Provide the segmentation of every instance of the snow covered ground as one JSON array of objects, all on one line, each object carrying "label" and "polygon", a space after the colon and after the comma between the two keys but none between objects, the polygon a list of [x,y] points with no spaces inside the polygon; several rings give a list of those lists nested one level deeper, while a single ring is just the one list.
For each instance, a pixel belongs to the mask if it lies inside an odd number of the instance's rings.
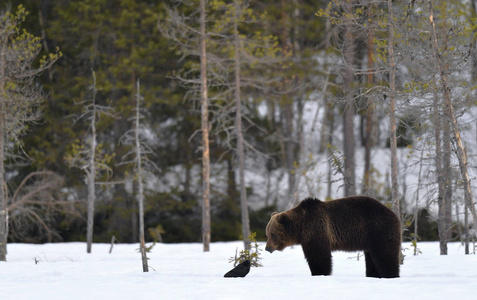
[{"label": "snow covered ground", "polygon": [[108,244],[93,244],[93,254],[86,254],[86,245],[82,243],[67,243],[38,245],[26,244],[9,244],[7,263],[0,263],[0,300],[40,299],[102,299],[270,299],[401,299],[433,299],[477,299],[477,255],[464,255],[464,249],[459,243],[449,244],[449,255],[440,257],[438,243],[419,243],[418,247],[423,253],[413,257],[409,244],[405,244],[405,262],[401,269],[401,279],[383,279],[365,278],[364,258],[356,259],[357,253],[334,252],[334,272],[332,276],[311,277],[300,246],[286,249],[282,252],[262,252],[264,268],[252,268],[246,278],[222,278],[233,267],[228,262],[229,257],[233,256],[237,247],[240,251],[244,245],[240,242],[211,243],[211,252],[203,253],[201,244],[157,244],[149,255],[151,269],[150,273],[143,273],[137,244],[117,244],[110,255]]}]

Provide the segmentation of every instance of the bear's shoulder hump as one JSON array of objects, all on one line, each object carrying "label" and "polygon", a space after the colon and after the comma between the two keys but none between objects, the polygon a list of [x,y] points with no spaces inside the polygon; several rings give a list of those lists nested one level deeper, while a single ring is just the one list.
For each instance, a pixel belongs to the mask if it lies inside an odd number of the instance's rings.
[{"label": "bear's shoulder hump", "polygon": [[321,200],[314,198],[307,198],[303,200],[302,200],[299,205],[300,208],[305,209],[305,210],[310,208],[315,207],[322,204],[323,203]]}]

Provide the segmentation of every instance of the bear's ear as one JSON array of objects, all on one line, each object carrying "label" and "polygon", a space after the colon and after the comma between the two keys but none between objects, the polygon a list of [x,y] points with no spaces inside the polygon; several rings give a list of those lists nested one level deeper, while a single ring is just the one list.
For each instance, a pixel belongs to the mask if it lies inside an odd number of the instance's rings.
[{"label": "bear's ear", "polygon": [[286,225],[290,222],[290,221],[289,217],[285,214],[282,214],[277,217],[277,221],[281,224],[285,226]]},{"label": "bear's ear", "polygon": [[277,212],[272,212],[271,216],[273,217],[275,215],[279,213]]}]

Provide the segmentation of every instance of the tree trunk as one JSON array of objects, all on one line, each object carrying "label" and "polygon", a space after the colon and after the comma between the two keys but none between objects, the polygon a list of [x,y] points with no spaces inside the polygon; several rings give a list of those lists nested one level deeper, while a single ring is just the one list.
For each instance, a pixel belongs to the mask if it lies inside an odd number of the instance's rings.
[{"label": "tree trunk", "polygon": [[452,212],[452,196],[453,190],[452,180],[451,151],[451,135],[449,123],[445,122],[443,129],[443,177],[444,195],[443,193],[444,201],[444,213],[443,215],[444,219],[443,221],[445,230],[444,235],[446,243],[446,249],[447,247],[447,242],[451,240]]},{"label": "tree trunk", "polygon": [[[418,235],[418,225],[419,207],[420,193],[419,193],[421,185],[423,158],[424,151],[421,151],[421,155],[419,164],[418,183],[417,182],[416,196],[414,212],[414,231],[413,240],[415,244],[416,245],[417,245]],[[414,250],[414,255],[417,255],[417,247],[415,247]]]},{"label": "tree trunk", "polygon": [[42,107],[39,104],[42,99],[39,87],[35,83],[34,77],[48,69],[59,57],[60,53],[46,55],[44,60],[37,66],[31,66],[33,62],[38,62],[37,57],[41,39],[34,37],[26,32],[21,24],[28,13],[24,9],[19,7],[14,14],[8,10],[1,12],[0,47],[0,261],[6,261],[8,234],[8,191],[5,174],[6,143],[10,140],[18,141],[20,133],[27,128],[26,123],[39,119],[40,114],[38,108]]},{"label": "tree trunk", "polygon": [[235,62],[235,96],[236,116],[235,129],[237,137],[237,152],[239,168],[239,177],[241,205],[242,225],[244,243],[244,247],[247,251],[251,248],[249,219],[247,199],[244,175],[245,160],[244,153],[244,146],[242,126],[241,101],[240,62],[240,39],[238,31],[238,15],[240,8],[239,0],[235,0],[234,19]]},{"label": "tree trunk", "polygon": [[284,131],[283,129],[285,152],[285,163],[287,171],[288,181],[288,199],[292,202],[293,196],[293,191],[296,183],[295,168],[295,143],[293,133],[293,125],[294,111],[293,104],[290,99],[285,99],[287,103],[283,104],[282,111],[284,118]]},{"label": "tree trunk", "polygon": [[[282,112],[284,119],[284,129],[283,131],[284,135],[285,155],[285,163],[287,171],[288,181],[288,197],[289,201],[293,202],[293,194],[297,183],[295,168],[296,156],[295,154],[296,142],[294,134],[294,106],[293,97],[290,95],[283,96],[282,108]],[[286,52],[290,50],[291,46],[289,43],[288,24],[288,19],[286,3],[289,1],[281,0],[281,48]],[[287,83],[291,78],[283,78],[283,83],[285,91]]]},{"label": "tree trunk", "polygon": [[[327,132],[325,141],[328,143],[324,149],[325,149],[333,144],[334,121],[334,110],[331,101],[325,100],[327,102],[326,106],[327,110],[326,119],[327,127],[326,125]],[[327,184],[327,188],[326,199],[328,200],[332,198],[332,172],[333,174],[332,168],[333,168],[331,159],[328,159]]]},{"label": "tree trunk", "polygon": [[[370,186],[371,166],[371,151],[374,144],[373,135],[373,120],[374,112],[373,99],[369,96],[366,109],[365,145],[365,158],[364,179],[363,194],[368,194]],[[374,84],[373,66],[374,58],[374,31],[372,28],[369,34],[367,44],[367,70],[368,68],[367,80],[368,88],[372,88]],[[372,19],[373,4],[370,4],[369,11],[369,20],[373,20]]]},{"label": "tree trunk", "polygon": [[445,108],[445,116],[447,120],[451,125],[453,140],[456,145],[456,150],[455,150],[458,161],[464,188],[464,197],[472,216],[474,228],[477,224],[477,214],[471,188],[471,184],[467,168],[467,156],[463,145],[457,120],[451,98],[450,90],[451,89],[447,81],[447,77],[445,73],[442,55],[439,52],[439,42],[437,36],[436,28],[434,20],[433,7],[433,2],[432,0],[428,2],[428,8],[430,16],[430,22],[432,30],[432,45],[434,54],[434,58],[437,65],[439,76],[440,74],[441,86],[444,94]]},{"label": "tree trunk", "polygon": [[[445,196],[443,164],[442,163],[443,157],[441,144],[442,144],[441,131],[441,115],[439,97],[437,92],[435,89],[433,102],[434,116],[435,138],[434,137],[436,155],[435,160],[435,165],[437,177],[438,191],[437,199],[438,207],[438,231],[439,239],[440,255],[447,255],[447,245],[445,235],[444,210],[445,212]],[[437,82],[434,83],[437,89]]]},{"label": "tree trunk", "polygon": [[450,119],[452,125],[453,137],[457,147],[456,152],[459,163],[459,167],[463,181],[464,189],[465,202],[466,202],[471,213],[473,221],[473,227],[476,228],[477,222],[477,215],[474,201],[472,193],[471,184],[467,169],[467,157],[461,138],[459,129],[454,111],[453,106],[450,99],[446,97],[446,108],[447,114]]},{"label": "tree trunk", "polygon": [[[477,81],[477,49],[475,34],[475,28],[474,31],[472,35],[471,35],[473,40],[471,44],[473,48],[470,52],[471,56],[472,68],[472,79],[474,82]],[[477,15],[477,7],[476,2],[477,1],[473,0],[469,2],[471,2],[472,9],[471,14],[471,18],[474,19]]]},{"label": "tree trunk", "polygon": [[[398,217],[401,221],[398,175],[397,154],[396,120],[396,92],[395,83],[396,67],[394,53],[394,15],[393,11],[392,0],[388,0],[387,5],[388,5],[389,31],[388,47],[389,65],[389,87],[390,91],[389,95],[390,101],[390,138],[391,160],[391,190],[392,208],[394,212]],[[400,253],[400,264],[403,264],[404,260],[404,255],[402,251]],[[401,230],[401,241],[402,239],[402,228]]]},{"label": "tree trunk", "polygon": [[396,120],[395,77],[396,69],[394,53],[394,25],[392,24],[394,17],[392,5],[392,0],[388,0],[388,11],[390,23],[389,28],[388,53],[389,57],[389,87],[390,91],[389,95],[390,101],[390,137],[391,159],[391,186],[392,184],[391,193],[393,212],[401,219],[400,207],[399,188],[398,177],[397,154]]},{"label": "tree trunk", "polygon": [[468,213],[468,207],[467,202],[465,202],[464,207],[464,225],[465,243],[465,253],[466,255],[470,254],[469,250],[470,234],[469,226]]},{"label": "tree trunk", "polygon": [[[343,118],[344,159],[344,192],[345,196],[356,195],[355,178],[355,156],[354,117],[355,111],[354,94],[353,90],[354,74],[354,58],[355,48],[353,32],[353,25],[351,20],[345,19],[344,47],[343,52],[345,65],[344,84],[344,92],[345,102]],[[353,10],[351,1],[345,1],[344,8],[345,13],[351,15]]]},{"label": "tree trunk", "polygon": [[227,164],[227,195],[231,200],[234,204],[238,204],[240,202],[238,200],[239,196],[237,188],[236,175],[235,169],[234,166],[234,159],[233,155],[232,155],[227,154],[224,158]]},{"label": "tree trunk", "polygon": [[5,122],[6,100],[7,102],[5,87],[6,83],[5,66],[7,43],[8,40],[6,36],[2,42],[2,46],[0,60],[0,108],[0,261],[6,261],[7,249],[8,223],[8,217],[6,193],[5,194],[4,187],[6,186],[5,179],[4,161],[5,135]]},{"label": "tree trunk", "polygon": [[200,93],[201,99],[201,120],[202,142],[202,212],[202,231],[203,251],[207,253],[210,249],[211,232],[210,225],[210,163],[209,140],[208,102],[207,71],[206,42],[205,17],[206,15],[205,6],[205,0],[200,0],[200,42],[201,52],[200,63],[201,89]]},{"label": "tree trunk", "polygon": [[143,272],[148,272],[148,259],[146,253],[145,241],[144,224],[144,191],[143,182],[142,161],[142,157],[140,139],[139,133],[140,127],[139,121],[140,119],[140,83],[138,78],[137,83],[136,110],[135,139],[137,166],[138,193],[139,222],[139,229],[140,249],[142,262]]},{"label": "tree trunk", "polygon": [[93,93],[92,106],[91,133],[89,171],[87,174],[88,191],[87,208],[87,253],[91,253],[92,249],[93,234],[94,222],[94,213],[95,191],[95,182],[96,168],[95,164],[96,142],[96,104],[95,99],[97,90],[96,89],[96,82],[95,71],[92,72],[93,78]]}]

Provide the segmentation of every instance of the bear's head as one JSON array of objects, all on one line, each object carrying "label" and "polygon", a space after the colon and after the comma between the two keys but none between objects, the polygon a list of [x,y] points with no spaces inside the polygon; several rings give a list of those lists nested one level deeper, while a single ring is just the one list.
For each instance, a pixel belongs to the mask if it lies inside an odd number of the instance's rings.
[{"label": "bear's head", "polygon": [[276,250],[282,251],[285,248],[297,244],[295,237],[293,233],[293,224],[292,220],[289,215],[285,212],[279,213],[275,212],[271,214],[271,218],[266,228],[267,241],[265,250],[271,253]]}]

